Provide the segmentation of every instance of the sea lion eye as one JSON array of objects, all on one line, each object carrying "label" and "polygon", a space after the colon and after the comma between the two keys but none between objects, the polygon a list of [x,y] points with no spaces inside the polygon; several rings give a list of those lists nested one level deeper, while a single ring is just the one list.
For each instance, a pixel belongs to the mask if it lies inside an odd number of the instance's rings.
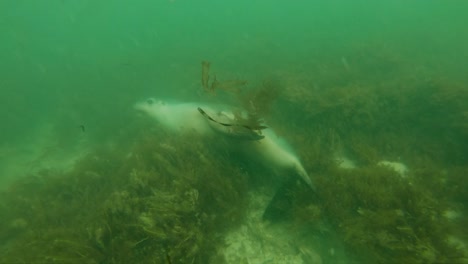
[{"label": "sea lion eye", "polygon": [[152,105],[154,102],[154,100],[150,98],[151,99],[147,99],[147,101],[146,101],[148,105]]}]

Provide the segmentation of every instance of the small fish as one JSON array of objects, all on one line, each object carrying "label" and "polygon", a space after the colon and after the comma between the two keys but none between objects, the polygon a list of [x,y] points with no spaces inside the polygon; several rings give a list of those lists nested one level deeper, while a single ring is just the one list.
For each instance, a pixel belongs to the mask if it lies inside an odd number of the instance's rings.
[{"label": "small fish", "polygon": [[83,125],[78,126],[80,127],[83,133],[85,132],[85,126]]}]

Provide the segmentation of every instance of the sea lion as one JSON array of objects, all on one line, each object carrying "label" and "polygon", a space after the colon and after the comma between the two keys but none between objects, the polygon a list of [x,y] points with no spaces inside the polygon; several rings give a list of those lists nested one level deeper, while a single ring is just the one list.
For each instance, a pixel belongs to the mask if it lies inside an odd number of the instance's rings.
[{"label": "sea lion", "polygon": [[217,112],[215,116],[211,116],[204,110],[200,107],[198,107],[198,111],[208,120],[210,121],[209,123],[214,130],[226,135],[236,138],[240,139],[249,140],[259,140],[265,137],[261,134],[261,130],[268,127],[262,125],[260,130],[255,128],[241,122],[238,122],[232,114],[224,111]]},{"label": "sea lion", "polygon": [[[187,103],[167,102],[150,98],[135,104],[135,109],[143,112],[157,120],[162,125],[169,130],[180,133],[191,131],[195,131],[201,135],[210,137],[229,136],[232,141],[232,150],[237,150],[243,153],[250,159],[260,163],[279,174],[294,172],[304,180],[315,191],[315,187],[299,159],[294,153],[286,141],[277,136],[271,128],[266,128],[262,130],[261,138],[253,139],[255,132],[250,129],[234,123],[233,118],[234,114],[228,111],[223,111],[217,110],[217,107],[200,103],[191,102]],[[244,129],[239,130],[235,130],[240,127]]]}]

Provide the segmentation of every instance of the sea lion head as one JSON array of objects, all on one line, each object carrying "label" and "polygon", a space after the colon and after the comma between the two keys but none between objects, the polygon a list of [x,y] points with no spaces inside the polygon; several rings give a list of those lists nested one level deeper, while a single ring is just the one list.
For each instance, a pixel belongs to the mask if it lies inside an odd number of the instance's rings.
[{"label": "sea lion head", "polygon": [[165,112],[166,106],[166,102],[153,98],[148,98],[144,100],[136,103],[134,106],[135,109],[143,112],[149,115],[157,118],[162,114]]}]

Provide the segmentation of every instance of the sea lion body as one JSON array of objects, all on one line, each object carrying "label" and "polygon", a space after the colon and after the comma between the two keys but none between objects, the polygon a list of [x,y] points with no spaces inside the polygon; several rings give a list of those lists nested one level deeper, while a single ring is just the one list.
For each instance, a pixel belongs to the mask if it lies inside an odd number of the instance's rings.
[{"label": "sea lion body", "polygon": [[[210,125],[196,108],[201,104],[189,103],[170,103],[152,98],[146,100],[135,104],[135,109],[142,111],[155,119],[164,127],[169,130],[177,133],[196,132],[202,135],[213,135],[214,132]],[[210,110],[212,109],[206,106],[205,108]]]},{"label": "sea lion body", "polygon": [[248,133],[235,134],[230,126],[225,126],[208,119],[199,110],[200,107],[208,116],[215,118],[220,118],[221,123],[230,121],[231,112],[225,111],[219,111],[215,107],[200,103],[169,103],[151,98],[135,104],[135,108],[147,114],[155,119],[167,129],[177,133],[182,133],[194,131],[201,135],[210,137],[229,136],[232,143],[232,150],[237,150],[256,162],[258,162],[279,174],[286,172],[294,172],[298,175],[310,186],[314,189],[315,188],[306,171],[298,158],[287,143],[276,135],[273,130],[269,128],[262,130],[262,138],[258,140],[247,140],[243,137],[248,137]]},{"label": "sea lion body", "polygon": [[250,153],[257,157],[259,162],[265,166],[273,170],[278,174],[282,174],[294,172],[304,180],[309,186],[315,190],[315,187],[298,157],[292,150],[287,142],[275,134],[275,132],[269,128],[263,131],[264,139],[254,142],[250,142],[246,141],[242,144],[244,153],[245,152],[247,156]]}]

